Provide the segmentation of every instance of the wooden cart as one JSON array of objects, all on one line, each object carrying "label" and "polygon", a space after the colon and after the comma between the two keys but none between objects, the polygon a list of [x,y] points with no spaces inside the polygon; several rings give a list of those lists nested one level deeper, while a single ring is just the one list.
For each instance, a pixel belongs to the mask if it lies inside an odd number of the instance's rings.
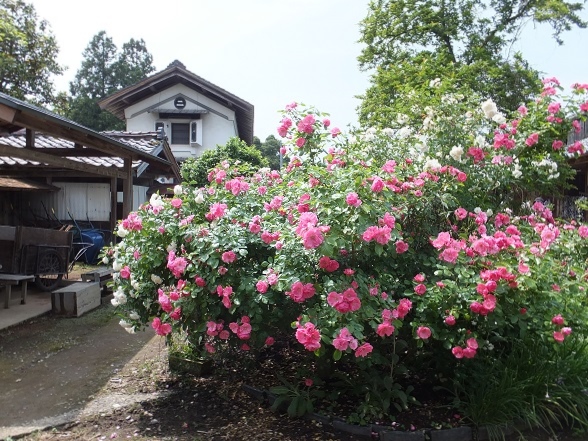
[{"label": "wooden cart", "polygon": [[51,291],[57,288],[64,274],[68,272],[69,261],[72,245],[73,235],[72,231],[65,231],[49,229],[18,226],[0,226],[0,273],[27,275],[34,275],[37,287],[45,291]]}]

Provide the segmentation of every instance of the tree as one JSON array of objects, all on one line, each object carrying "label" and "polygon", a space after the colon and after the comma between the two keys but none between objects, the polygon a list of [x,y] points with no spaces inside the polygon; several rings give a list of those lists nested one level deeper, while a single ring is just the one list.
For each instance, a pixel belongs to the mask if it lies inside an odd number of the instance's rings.
[{"label": "tree", "polygon": [[128,42],[123,44],[122,49],[114,66],[114,71],[119,88],[123,88],[134,84],[143,79],[155,70],[153,63],[153,57],[148,51],[145,43],[143,39],[137,40],[131,38]]},{"label": "tree", "polygon": [[427,87],[430,81],[439,78],[443,84],[462,87],[465,92],[474,91],[486,98],[492,98],[501,109],[514,109],[540,91],[539,72],[533,69],[520,53],[509,54],[509,49],[517,40],[524,25],[529,22],[549,24],[553,30],[553,36],[558,43],[562,43],[562,33],[576,26],[584,28],[587,24],[577,15],[584,5],[563,0],[495,0],[482,2],[475,0],[371,0],[368,15],[360,24],[362,35],[359,42],[367,44],[358,59],[363,70],[376,69],[360,106],[360,122],[366,125],[387,126],[402,105],[396,98],[411,89]]},{"label": "tree", "polygon": [[0,91],[20,99],[29,100],[37,104],[52,104],[54,100],[54,87],[51,76],[63,74],[63,68],[56,61],[59,50],[55,37],[51,33],[49,25],[45,20],[39,20],[34,7],[21,0],[0,0]]},{"label": "tree", "polygon": [[260,151],[262,156],[267,160],[271,169],[276,170],[280,170],[280,158],[279,153],[282,143],[273,135],[269,135],[263,143],[261,141],[258,137],[254,137],[253,141],[253,145]]},{"label": "tree", "polygon": [[208,173],[222,162],[227,160],[237,167],[243,175],[250,175],[261,168],[268,166],[268,163],[257,148],[253,146],[249,146],[243,141],[235,137],[229,140],[224,146],[218,146],[214,149],[205,151],[199,158],[190,158],[183,162],[181,168],[181,173],[183,181],[190,185],[199,187],[203,187],[209,184],[208,177]]},{"label": "tree", "polygon": [[144,78],[150,73],[154,71],[152,55],[148,52],[144,41],[132,39],[124,44],[120,53],[113,41],[104,31],[100,31],[92,39],[83,53],[84,60],[76,74],[74,81],[70,83],[71,99],[68,116],[76,122],[98,131],[109,130],[121,130],[125,129],[125,123],[110,113],[99,108],[97,102],[101,99]]}]

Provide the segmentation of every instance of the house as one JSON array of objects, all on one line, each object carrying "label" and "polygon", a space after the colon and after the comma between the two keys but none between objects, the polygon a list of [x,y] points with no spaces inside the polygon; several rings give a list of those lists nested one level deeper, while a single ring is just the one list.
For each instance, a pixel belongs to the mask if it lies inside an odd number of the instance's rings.
[{"label": "house", "polygon": [[153,131],[132,134],[120,132],[98,133],[59,115],[4,94],[0,92],[0,225],[23,225],[45,227],[53,227],[76,220],[84,223],[90,221],[98,228],[113,232],[117,219],[123,218],[133,209],[146,200],[149,189],[163,181],[172,184],[180,181],[179,167],[166,140]]},{"label": "house", "polygon": [[253,142],[254,109],[253,105],[187,70],[183,64],[176,60],[165,69],[146,78],[103,99],[98,103],[101,108],[110,112],[126,122],[126,132],[159,132],[163,131],[169,142],[172,152],[179,161],[193,157],[198,157],[205,151],[225,144],[231,137],[238,137],[251,146]]}]

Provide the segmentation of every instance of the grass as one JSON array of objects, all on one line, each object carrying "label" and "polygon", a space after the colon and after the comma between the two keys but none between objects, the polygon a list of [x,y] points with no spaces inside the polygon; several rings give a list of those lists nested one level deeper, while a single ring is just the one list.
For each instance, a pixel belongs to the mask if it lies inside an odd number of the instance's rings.
[{"label": "grass", "polygon": [[565,426],[581,431],[588,429],[588,388],[585,382],[585,372],[588,365],[588,343],[580,339],[571,340],[564,345],[556,346],[530,341],[520,342],[510,353],[492,360],[475,364],[456,381],[455,391],[457,406],[466,418],[477,427],[486,427],[492,440],[503,439],[507,432],[513,430],[518,431],[529,428],[540,428],[553,435],[554,429]]}]

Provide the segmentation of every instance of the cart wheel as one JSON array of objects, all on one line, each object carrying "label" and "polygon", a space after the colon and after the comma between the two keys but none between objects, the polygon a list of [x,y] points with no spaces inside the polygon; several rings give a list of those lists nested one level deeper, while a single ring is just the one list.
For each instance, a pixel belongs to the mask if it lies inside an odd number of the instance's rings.
[{"label": "cart wheel", "polygon": [[36,275],[35,283],[38,288],[44,291],[51,291],[58,287],[60,282],[63,277],[63,262],[61,257],[55,250],[49,249],[41,252],[38,262],[38,271],[42,274]]}]

